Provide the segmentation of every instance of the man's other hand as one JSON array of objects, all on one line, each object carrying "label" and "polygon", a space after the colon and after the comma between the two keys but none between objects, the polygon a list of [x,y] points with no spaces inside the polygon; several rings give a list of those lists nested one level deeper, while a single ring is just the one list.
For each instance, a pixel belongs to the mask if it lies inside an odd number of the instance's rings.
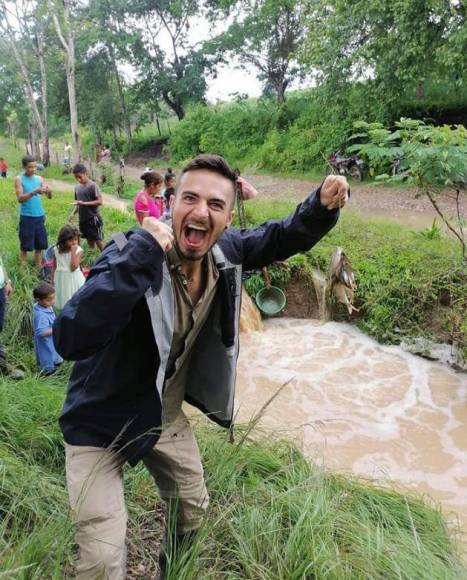
[{"label": "man's other hand", "polygon": [[144,217],[142,224],[142,228],[149,232],[155,239],[159,244],[164,251],[164,252],[168,252],[172,248],[174,240],[172,229],[166,224],[152,217]]},{"label": "man's other hand", "polygon": [[328,175],[321,186],[320,198],[321,204],[329,209],[341,208],[344,207],[349,197],[349,185],[346,178],[344,176],[336,175]]}]

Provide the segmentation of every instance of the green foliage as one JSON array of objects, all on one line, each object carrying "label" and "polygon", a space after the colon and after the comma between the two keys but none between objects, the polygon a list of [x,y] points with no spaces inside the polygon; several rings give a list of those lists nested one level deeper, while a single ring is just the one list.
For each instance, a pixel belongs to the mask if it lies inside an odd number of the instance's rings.
[{"label": "green foliage", "polygon": [[424,2],[417,0],[406,0],[400,3],[389,0],[357,0],[350,3],[343,0],[310,2],[307,16],[308,34],[302,52],[302,59],[310,68],[314,68],[319,79],[336,92],[346,92],[359,79],[367,79],[367,97],[374,102],[379,102],[392,119],[403,114],[402,103],[425,107],[428,90],[450,86],[449,94],[463,91],[463,107],[466,103],[465,80],[460,72],[467,68],[467,37],[465,31],[465,9],[462,4],[442,1]]},{"label": "green foliage", "polygon": [[98,169],[101,175],[101,180],[106,186],[114,188],[116,185],[116,177],[114,169],[110,162],[99,162]]},{"label": "green foliage", "polygon": [[292,95],[286,104],[280,106],[268,99],[253,99],[216,106],[198,106],[188,114],[186,118],[175,127],[169,146],[171,154],[176,162],[182,162],[202,152],[208,152],[221,154],[234,163],[285,172],[306,172],[317,166],[323,167],[323,157],[344,145],[352,129],[350,120],[340,119],[338,111],[331,107],[323,109],[326,95],[318,91],[309,91]]},{"label": "green foliage", "polygon": [[[279,103],[285,102],[285,90],[291,81],[301,77],[303,72],[297,58],[306,30],[303,15],[306,4],[303,0],[264,0],[258,1],[240,0],[231,4],[236,13],[231,23],[226,30],[209,42],[213,54],[226,54],[239,60],[242,66],[247,69],[252,66],[256,68],[258,79],[264,83],[264,94],[273,93]],[[210,3],[213,8],[216,4],[221,12],[225,12],[225,1]],[[214,20],[220,15],[216,12]]]},{"label": "green foliage", "polygon": [[[452,128],[446,125],[439,127],[428,125],[421,121],[403,118],[396,123],[397,130],[393,133],[379,125],[360,122],[356,125],[361,132],[354,137],[364,138],[366,142],[350,146],[349,151],[358,151],[360,155],[367,158],[373,171],[385,171],[390,160],[400,159],[399,171],[391,177],[385,173],[379,176],[382,179],[389,179],[393,182],[404,181],[417,187],[419,192],[426,195],[436,211],[451,232],[461,244],[463,257],[467,261],[467,251],[464,234],[465,219],[461,214],[461,194],[467,189],[467,129],[461,125]],[[453,190],[456,200],[457,215],[453,218],[447,215],[436,201],[436,195],[447,189]]]},{"label": "green foliage", "polygon": [[441,233],[442,233],[440,228],[437,224],[436,222],[436,218],[435,218],[431,226],[419,232],[417,232],[417,236],[418,235],[425,238],[433,240],[435,239],[437,240],[441,239]]},{"label": "green foliage", "polygon": [[277,109],[273,102],[261,99],[226,104],[215,107],[197,106],[188,114],[186,118],[175,126],[170,142],[170,151],[176,161],[184,161],[200,153],[207,152],[220,154],[231,160],[239,160],[248,156],[250,152],[262,144],[264,140]]}]

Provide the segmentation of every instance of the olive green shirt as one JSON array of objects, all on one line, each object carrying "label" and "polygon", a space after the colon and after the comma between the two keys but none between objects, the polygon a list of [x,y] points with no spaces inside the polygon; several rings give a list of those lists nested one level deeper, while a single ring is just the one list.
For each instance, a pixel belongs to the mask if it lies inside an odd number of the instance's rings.
[{"label": "olive green shirt", "polygon": [[209,313],[215,293],[218,277],[218,273],[212,253],[208,252],[203,262],[205,288],[198,302],[194,306],[188,292],[188,281],[181,268],[181,261],[176,251],[173,247],[167,254],[174,292],[175,311],[174,332],[168,361],[163,395],[164,411],[164,422],[173,422],[180,412],[185,393],[185,381],[189,358],[195,341]]}]

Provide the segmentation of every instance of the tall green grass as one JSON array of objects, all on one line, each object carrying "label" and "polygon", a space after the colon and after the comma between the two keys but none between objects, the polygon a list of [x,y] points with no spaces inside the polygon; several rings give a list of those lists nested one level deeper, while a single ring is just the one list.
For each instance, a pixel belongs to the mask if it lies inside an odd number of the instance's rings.
[{"label": "tall green grass", "polygon": [[[459,579],[465,571],[440,513],[417,498],[346,477],[332,475],[308,462],[291,443],[277,440],[269,434],[251,436],[238,427],[236,443],[230,445],[224,431],[208,426],[201,419],[195,426],[204,463],[211,504],[205,525],[200,532],[192,552],[174,564],[170,578],[176,580],[201,578],[258,579],[365,579],[396,578],[436,580]],[[62,441],[56,421],[64,395],[64,380],[32,378],[22,383],[0,380],[0,562],[0,576],[22,579],[65,578],[72,573],[73,540],[65,490]],[[152,479],[141,466],[124,473],[129,514],[130,566],[141,565],[148,573],[156,568],[155,540],[161,537],[159,502]]]},{"label": "tall green grass", "polygon": [[[307,461],[292,443],[277,440],[274,434],[250,433],[249,427],[237,427],[237,443],[229,443],[225,432],[200,419],[195,426],[204,463],[211,504],[207,519],[191,551],[174,564],[170,573],[171,580],[208,579],[250,580],[357,579],[457,580],[466,574],[455,544],[439,510],[410,495],[404,495],[389,489],[380,489],[370,483],[333,475]],[[73,574],[74,544],[65,489],[63,444],[57,421],[65,393],[67,368],[53,378],[41,378],[36,374],[30,330],[31,287],[37,278],[32,266],[21,272],[17,265],[17,214],[11,180],[0,182],[0,250],[17,289],[9,308],[7,330],[3,337],[7,343],[9,356],[27,368],[27,378],[19,383],[0,378],[0,579],[33,580],[70,578]],[[157,567],[157,547],[162,534],[160,501],[151,478],[143,467],[139,466],[124,474],[129,517],[129,568],[143,570],[147,578],[153,577]],[[52,240],[68,213],[71,195],[57,193],[52,200],[44,200]],[[104,208],[107,234],[132,226],[134,217]]]}]

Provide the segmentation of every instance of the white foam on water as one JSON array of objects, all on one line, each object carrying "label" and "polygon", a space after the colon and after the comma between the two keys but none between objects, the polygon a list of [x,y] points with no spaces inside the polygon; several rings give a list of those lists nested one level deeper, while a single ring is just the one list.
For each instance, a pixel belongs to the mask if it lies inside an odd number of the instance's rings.
[{"label": "white foam on water", "polygon": [[381,482],[392,481],[425,493],[442,504],[446,511],[455,510],[467,530],[467,375],[458,373],[446,366],[420,358],[394,346],[382,346],[349,324],[331,322],[323,324],[315,320],[273,319],[265,322],[265,331],[242,335],[237,386],[237,402],[240,420],[248,420],[288,380],[293,379],[268,408],[260,425],[300,441],[305,452],[312,458],[335,470],[346,471],[374,478]]}]

